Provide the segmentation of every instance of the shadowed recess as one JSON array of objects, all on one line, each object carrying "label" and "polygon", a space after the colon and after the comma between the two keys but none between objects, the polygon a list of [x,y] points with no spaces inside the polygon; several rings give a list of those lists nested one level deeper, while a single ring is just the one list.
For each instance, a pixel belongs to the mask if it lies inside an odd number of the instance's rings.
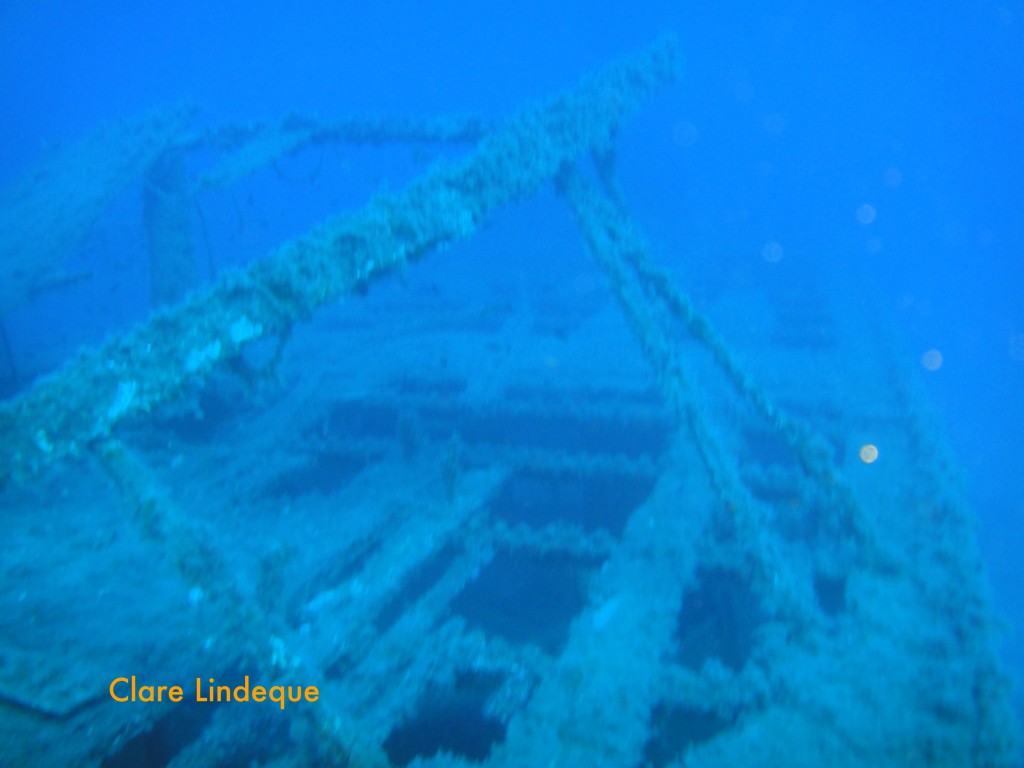
[{"label": "shadowed recess", "polygon": [[586,475],[526,470],[511,475],[503,485],[492,505],[494,513],[512,524],[523,523],[539,528],[556,522],[574,523],[589,532],[604,528],[617,537],[621,534],[628,518],[649,494],[654,482],[652,477],[620,474]]},{"label": "shadowed recess", "polygon": [[381,609],[374,622],[375,626],[381,634],[385,633],[406,611],[429,591],[444,574],[460,550],[454,544],[448,544],[412,571],[398,593]]},{"label": "shadowed recess", "polygon": [[265,485],[265,495],[276,498],[283,497],[296,498],[312,491],[317,491],[327,495],[339,489],[357,475],[368,463],[367,457],[353,453],[331,450],[313,455],[310,460],[296,468],[283,472]]},{"label": "shadowed recess", "polygon": [[830,617],[834,617],[846,610],[846,576],[834,576],[818,572],[814,577],[814,588],[818,603],[823,612]]},{"label": "shadowed recess", "polygon": [[494,744],[505,739],[506,725],[484,712],[487,699],[498,687],[500,680],[499,676],[470,672],[459,672],[451,689],[432,688],[420,702],[415,716],[392,730],[382,745],[392,765],[404,767],[418,757],[429,758],[441,751],[449,752],[475,762],[486,760]]},{"label": "shadowed recess", "polygon": [[677,661],[685,666],[699,670],[708,658],[717,658],[727,667],[739,672],[745,664],[753,647],[756,631],[763,618],[757,598],[746,581],[737,573],[718,568],[699,568],[697,574],[696,587],[688,592],[684,597],[677,624]]},{"label": "shadowed recess", "polygon": [[566,642],[570,621],[584,606],[583,578],[586,570],[577,559],[564,556],[540,556],[524,551],[499,553],[475,580],[467,586],[452,603],[453,610],[487,633],[498,635],[515,644],[532,643],[554,655]]},{"label": "shadowed recess", "polygon": [[142,765],[151,768],[162,768],[169,765],[182,750],[198,738],[209,723],[218,704],[204,704],[184,701],[170,707],[167,715],[156,722],[151,729],[135,736],[125,742],[117,752],[109,756],[100,763],[101,768],[135,768]]},{"label": "shadowed recess", "polygon": [[658,704],[652,714],[652,735],[645,746],[643,765],[648,768],[663,768],[671,764],[690,747],[705,743],[732,726],[732,722],[713,713],[677,705],[670,706]]},{"label": "shadowed recess", "polygon": [[432,408],[423,408],[422,415],[432,433],[436,431],[436,437],[446,437],[456,430],[466,443],[496,444],[585,453],[613,453],[631,457],[660,455],[665,449],[669,434],[668,424],[659,421],[627,422],[610,419],[588,418],[576,414],[556,413],[458,413]]}]

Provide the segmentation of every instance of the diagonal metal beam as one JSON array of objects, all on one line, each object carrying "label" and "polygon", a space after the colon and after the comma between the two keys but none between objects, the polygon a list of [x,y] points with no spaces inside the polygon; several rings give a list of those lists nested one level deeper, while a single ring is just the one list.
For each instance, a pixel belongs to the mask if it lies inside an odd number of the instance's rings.
[{"label": "diagonal metal beam", "polygon": [[518,114],[461,162],[439,164],[399,193],[375,198],[363,210],[331,219],[244,270],[234,272],[128,332],[75,359],[25,393],[0,405],[0,482],[28,479],[48,466],[85,450],[96,440],[107,435],[122,418],[142,413],[179,395],[189,381],[204,377],[222,360],[237,355],[243,344],[284,331],[316,308],[435,247],[471,236],[494,209],[533,193],[564,165],[587,152],[607,148],[622,121],[658,88],[676,77],[678,56],[674,38],[665,38],[643,51],[609,66],[549,102]]}]

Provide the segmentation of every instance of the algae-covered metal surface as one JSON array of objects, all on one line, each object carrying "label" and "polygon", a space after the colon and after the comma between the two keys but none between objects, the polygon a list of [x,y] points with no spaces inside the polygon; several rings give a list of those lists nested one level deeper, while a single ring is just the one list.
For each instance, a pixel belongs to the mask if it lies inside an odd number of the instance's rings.
[{"label": "algae-covered metal surface", "polygon": [[270,334],[279,333],[323,303],[434,248],[471,235],[491,210],[534,191],[562,165],[608,144],[617,126],[653,89],[673,75],[675,68],[671,45],[664,44],[604,72],[552,103],[526,112],[484,140],[471,157],[457,164],[438,166],[399,195],[376,197],[364,210],[331,220],[240,273],[226,275],[219,283],[187,298],[179,307],[159,313],[146,324],[86,355],[0,409],[0,426],[8,436],[0,455],[0,478],[31,473],[53,461],[78,452],[90,441],[105,435],[122,417],[146,411],[179,391],[187,378],[205,375],[221,359],[235,355],[243,344]]},{"label": "algae-covered metal surface", "polygon": [[123,189],[141,176],[184,130],[190,115],[188,107],[156,110],[139,118],[106,124],[84,139],[54,149],[24,177],[0,196],[0,230],[4,233],[0,251],[0,317],[49,284],[75,278],[62,270],[62,264],[71,249],[88,235],[90,228]]},{"label": "algae-covered metal surface", "polygon": [[[783,308],[749,285],[716,301],[724,317],[734,301],[754,320],[719,328],[655,258],[611,172],[617,131],[679,72],[677,44],[669,38],[494,126],[475,119],[300,121],[198,132],[174,123],[156,143],[169,153],[223,152],[183,197],[228,184],[299,147],[322,142],[479,142],[462,157],[438,162],[398,192],[385,193],[157,310],[135,328],[82,353],[0,406],[0,496],[5,522],[0,584],[0,759],[5,765],[318,766],[794,766],[1011,765],[1015,740],[1006,682],[993,649],[995,630],[966,506],[946,445],[884,327],[862,306],[821,290]],[[530,219],[529,210],[545,212],[567,273],[551,265],[551,288],[506,298],[514,274],[487,286],[472,267]],[[209,702],[206,681],[236,687],[317,687],[317,700]],[[117,703],[131,676],[141,685],[180,684],[184,702]],[[156,151],[131,166],[140,177],[158,160]]]}]

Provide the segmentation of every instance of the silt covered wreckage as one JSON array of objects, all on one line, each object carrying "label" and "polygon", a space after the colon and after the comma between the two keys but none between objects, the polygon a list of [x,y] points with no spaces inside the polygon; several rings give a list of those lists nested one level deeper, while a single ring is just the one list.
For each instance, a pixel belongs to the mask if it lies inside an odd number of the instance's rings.
[{"label": "silt covered wreckage", "polygon": [[[63,261],[126,190],[140,187],[154,308],[146,318],[65,360],[0,404],[0,475],[5,523],[0,641],[0,750],[5,765],[350,766],[987,766],[1011,764],[1014,741],[1007,686],[993,650],[995,632],[968,510],[946,445],[886,335],[863,310],[827,294],[782,307],[753,294],[721,299],[763,308],[757,326],[717,324],[656,261],[615,179],[616,136],[627,119],[678,73],[676,42],[668,38],[505,120],[303,119],[196,130],[189,109],[168,109],[109,125],[55,152],[2,196],[2,312],[72,279]],[[309,146],[396,144],[464,149],[398,189],[331,217],[258,259],[202,281],[193,219],[196,201]],[[407,300],[388,285],[481,238],[520,202],[539,198],[539,206],[563,206],[566,231],[577,230],[574,258],[603,298],[585,315],[549,296],[524,329],[516,305]],[[112,678],[187,685],[198,676],[237,685],[245,674],[265,685],[318,685],[320,700],[279,709],[252,705],[115,704],[107,693]],[[471,274],[449,276],[465,297],[483,293]],[[882,447],[879,460],[868,465],[857,453],[869,441]]]}]

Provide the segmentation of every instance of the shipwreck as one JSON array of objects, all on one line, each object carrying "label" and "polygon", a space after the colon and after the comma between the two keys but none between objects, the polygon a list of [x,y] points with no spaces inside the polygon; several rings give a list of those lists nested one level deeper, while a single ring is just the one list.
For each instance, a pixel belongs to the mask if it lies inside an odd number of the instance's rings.
[{"label": "shipwreck", "polygon": [[[151,286],[150,314],[40,372],[21,371],[16,391],[0,404],[0,500],[4,517],[0,641],[0,761],[5,765],[114,766],[601,766],[991,766],[1011,764],[1016,744],[1007,683],[993,647],[997,631],[955,462],[889,332],[869,313],[824,292],[784,308],[762,300],[760,323],[721,327],[658,262],[616,181],[616,139],[627,119],[678,73],[676,42],[668,38],[501,122],[451,116],[432,120],[306,117],[197,129],[189,107],[176,107],[109,124],[54,152],[1,196],[0,310],[5,314],[76,279],[64,262],[121,195],[138,196]],[[251,262],[205,274],[195,202],[310,146],[408,145],[459,148],[405,185],[335,214]],[[474,244],[518,202],[562,209],[568,261],[595,286],[587,312],[556,298],[562,272],[552,267],[555,298],[537,299],[528,318],[518,301],[490,302],[474,271],[431,273],[432,264]],[[113,680],[134,677],[159,683],[211,678],[229,685],[317,686],[319,698],[279,708],[191,702],[117,703],[107,694]],[[439,283],[410,306],[401,281]]]}]

